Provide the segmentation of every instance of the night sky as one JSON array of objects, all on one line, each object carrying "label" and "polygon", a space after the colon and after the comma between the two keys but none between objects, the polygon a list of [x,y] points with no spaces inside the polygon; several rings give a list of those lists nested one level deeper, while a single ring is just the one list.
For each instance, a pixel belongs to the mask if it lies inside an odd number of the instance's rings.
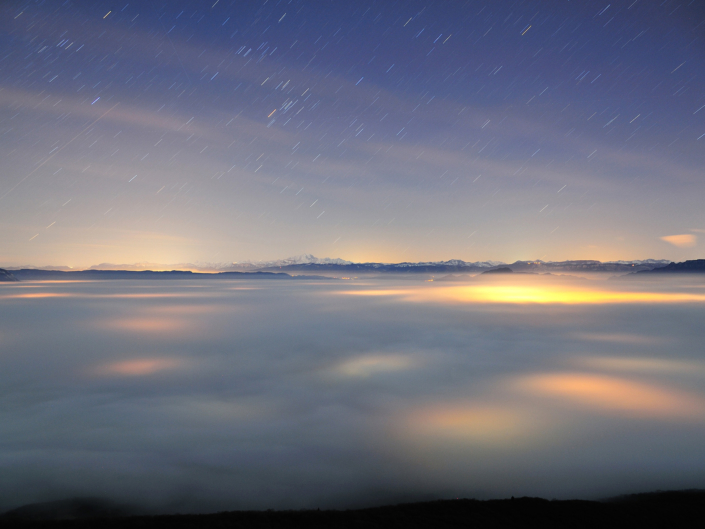
[{"label": "night sky", "polygon": [[130,2],[56,0],[0,3],[0,265],[92,265],[103,262],[224,262],[281,258],[304,253],[359,261],[514,260],[697,258],[705,236],[705,69],[705,10],[698,0],[536,1],[213,1],[153,0]]}]

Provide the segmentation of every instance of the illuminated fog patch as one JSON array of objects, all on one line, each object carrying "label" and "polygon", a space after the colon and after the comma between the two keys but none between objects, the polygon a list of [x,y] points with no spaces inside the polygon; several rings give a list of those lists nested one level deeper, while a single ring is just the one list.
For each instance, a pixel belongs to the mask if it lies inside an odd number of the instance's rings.
[{"label": "illuminated fog patch", "polygon": [[137,377],[152,375],[161,372],[174,370],[183,366],[183,362],[177,359],[161,358],[142,358],[115,362],[95,367],[91,371],[91,373],[100,376],[114,376]]},{"label": "illuminated fog patch", "polygon": [[100,324],[106,328],[141,333],[187,332],[189,326],[189,322],[183,319],[178,318],[158,317],[136,317],[132,318],[120,318],[105,321]]},{"label": "illuminated fog patch", "polygon": [[445,405],[428,406],[411,410],[406,416],[400,430],[403,435],[414,444],[441,445],[449,442],[464,445],[469,448],[475,445],[493,446],[497,447],[524,442],[538,434],[540,427],[535,418],[525,410],[495,404],[491,405],[450,403]]},{"label": "illuminated fog patch", "polygon": [[33,292],[29,293],[8,294],[0,295],[0,299],[39,299],[56,298],[60,298],[75,297],[68,293],[50,292]]},{"label": "illuminated fog patch", "polygon": [[701,377],[705,376],[705,362],[697,361],[686,361],[672,360],[660,358],[634,358],[612,357],[594,357],[580,359],[578,363],[585,366],[608,371],[618,371],[640,373],[671,374],[687,375],[697,377]]},{"label": "illuminated fog patch", "polygon": [[647,345],[662,344],[666,341],[661,337],[651,335],[643,334],[613,333],[576,333],[575,337],[580,340],[607,343],[613,343],[627,345],[638,345],[642,346]]},{"label": "illuminated fog patch", "polygon": [[691,394],[680,390],[628,379],[593,374],[575,373],[556,373],[532,375],[520,378],[516,383],[516,387],[528,394],[551,398],[562,406],[584,408],[602,412],[645,418],[705,420],[705,395]]},{"label": "illuminated fog patch", "polygon": [[586,286],[583,282],[554,279],[550,280],[530,276],[520,279],[513,278],[502,281],[480,279],[476,283],[453,286],[440,286],[441,282],[429,283],[424,287],[388,289],[367,289],[343,291],[339,293],[350,296],[399,298],[408,301],[427,302],[501,304],[556,304],[577,305],[598,304],[659,303],[705,303],[705,294],[675,291],[666,292],[618,289],[621,285],[590,284]]},{"label": "illuminated fog patch", "polygon": [[417,363],[412,358],[401,355],[370,355],[352,358],[346,361],[337,366],[334,371],[341,375],[349,377],[365,377],[380,373],[403,371],[413,368]]},{"label": "illuminated fog patch", "polygon": [[[0,298],[0,436],[1,440],[0,509],[73,495],[102,496],[186,511],[255,508],[349,507],[409,498],[528,495],[554,497],[601,497],[638,490],[701,487],[705,468],[705,401],[702,345],[705,341],[705,304],[690,299],[702,290],[697,280],[621,282],[528,277],[450,283],[382,279],[361,284],[247,281],[170,282],[142,281],[41,284],[25,290],[6,288],[2,293],[62,294],[57,298]],[[649,302],[534,302],[525,300],[586,291],[624,295],[647,294]]]},{"label": "illuminated fog patch", "polygon": [[539,304],[603,304],[626,303],[660,303],[705,302],[705,295],[675,292],[655,292],[623,291],[599,289],[585,289],[567,288],[563,286],[547,285],[538,286],[528,285],[495,285],[487,286],[484,285],[441,289],[436,295],[439,299],[445,299],[452,301],[484,303]]}]

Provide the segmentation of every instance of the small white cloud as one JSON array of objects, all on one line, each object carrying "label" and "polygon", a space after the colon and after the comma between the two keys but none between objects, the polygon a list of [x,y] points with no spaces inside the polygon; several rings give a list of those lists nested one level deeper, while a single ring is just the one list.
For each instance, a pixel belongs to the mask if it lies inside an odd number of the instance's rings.
[{"label": "small white cloud", "polygon": [[690,234],[678,234],[676,235],[672,235],[660,237],[660,239],[671,244],[680,248],[685,248],[694,247],[696,244],[697,236]]}]

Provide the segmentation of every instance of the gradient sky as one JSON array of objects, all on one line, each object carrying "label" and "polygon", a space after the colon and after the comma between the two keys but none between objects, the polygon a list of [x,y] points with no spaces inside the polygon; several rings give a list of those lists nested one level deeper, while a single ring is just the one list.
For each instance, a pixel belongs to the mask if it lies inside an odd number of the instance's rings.
[{"label": "gradient sky", "polygon": [[557,1],[230,1],[66,1],[1,2],[0,16],[0,265],[43,264],[86,266],[102,262],[221,262],[280,258],[304,253],[362,261],[468,260],[697,258],[705,235],[704,197],[705,97],[704,60],[705,10],[697,0]]}]

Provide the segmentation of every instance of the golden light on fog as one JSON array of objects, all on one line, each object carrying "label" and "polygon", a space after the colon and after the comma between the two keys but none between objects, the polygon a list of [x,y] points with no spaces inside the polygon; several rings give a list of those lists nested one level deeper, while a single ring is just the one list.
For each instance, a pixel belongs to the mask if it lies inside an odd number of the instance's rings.
[{"label": "golden light on fog", "polygon": [[111,363],[100,366],[92,370],[93,374],[105,376],[142,376],[151,375],[162,371],[175,369],[181,366],[182,362],[178,359],[160,358],[143,358]]},{"label": "golden light on fog", "polygon": [[544,304],[603,304],[626,303],[665,303],[688,302],[705,302],[705,295],[687,293],[667,292],[619,291],[600,289],[589,289],[567,288],[563,285],[512,285],[484,285],[444,288],[438,293],[439,297],[452,301],[481,303]]},{"label": "golden light on fog", "polygon": [[379,373],[400,371],[409,369],[414,366],[414,362],[411,358],[401,355],[370,355],[350,359],[336,367],[335,372],[342,375],[352,377],[364,377]]},{"label": "golden light on fog", "polygon": [[198,328],[203,325],[203,320],[193,319],[196,316],[214,313],[221,310],[218,304],[209,305],[203,304],[174,304],[172,305],[157,305],[141,308],[131,312],[132,316],[98,321],[97,326],[105,328],[122,330],[139,333],[186,333]]},{"label": "golden light on fog", "polygon": [[382,290],[381,289],[377,290],[357,290],[343,291],[339,292],[339,294],[355,296],[370,297],[401,296],[405,296],[412,295],[415,291],[408,289],[386,289]]},{"label": "golden light on fog", "polygon": [[[173,315],[183,316],[216,313],[222,310],[222,308],[215,304],[211,305],[203,304],[177,304],[173,305],[161,305],[150,309],[148,313],[155,314],[165,315],[169,317]],[[228,306],[228,312],[233,312],[234,308]]]},{"label": "golden light on fog", "polygon": [[188,321],[179,318],[161,317],[136,317],[132,318],[126,318],[104,321],[101,326],[134,332],[147,333],[159,333],[168,332],[185,331],[188,326]]},{"label": "golden light on fog", "polygon": [[77,296],[67,293],[62,293],[40,292],[35,292],[33,293],[11,294],[0,296],[0,299],[35,299],[58,298],[75,297]]},{"label": "golden light on fog", "polygon": [[437,405],[413,409],[406,415],[401,429],[404,435],[410,435],[418,440],[426,439],[431,442],[456,442],[477,444],[490,446],[514,441],[520,437],[535,433],[537,423],[525,412],[498,405],[489,405],[449,403],[444,405]]},{"label": "golden light on fog", "polygon": [[645,417],[667,419],[705,419],[705,398],[701,395],[690,394],[682,391],[617,377],[580,373],[556,373],[535,375],[519,378],[514,385],[523,393],[554,399],[562,406],[576,406],[597,411],[636,417]]},{"label": "golden light on fog", "polygon": [[665,343],[670,340],[664,337],[658,337],[650,335],[619,333],[597,333],[593,332],[587,333],[575,333],[573,336],[579,340],[610,343],[616,344],[637,345],[652,345]]},{"label": "golden light on fog", "polygon": [[380,297],[388,296],[402,298],[409,301],[457,303],[540,304],[567,304],[571,305],[592,304],[705,302],[705,295],[689,292],[658,292],[622,290],[613,290],[600,285],[585,286],[584,282],[547,281],[537,278],[530,277],[520,280],[513,278],[499,282],[487,282],[449,286],[435,286],[438,282],[428,284],[424,287],[377,290],[372,289],[344,291],[339,293],[346,295]]},{"label": "golden light on fog", "polygon": [[[146,299],[169,298],[178,298],[195,297],[195,294],[167,293],[113,293],[109,294],[83,293],[53,292],[33,292],[31,293],[13,293],[0,295],[0,299],[34,299],[57,298],[97,299]],[[23,285],[21,286],[13,286],[12,289],[35,287],[35,285]],[[64,283],[79,283],[79,281],[67,281]]]},{"label": "golden light on fog", "polygon": [[612,357],[592,357],[579,360],[581,365],[599,369],[613,371],[644,372],[662,374],[681,374],[695,376],[705,376],[705,362],[673,360],[654,358],[634,358]]}]

